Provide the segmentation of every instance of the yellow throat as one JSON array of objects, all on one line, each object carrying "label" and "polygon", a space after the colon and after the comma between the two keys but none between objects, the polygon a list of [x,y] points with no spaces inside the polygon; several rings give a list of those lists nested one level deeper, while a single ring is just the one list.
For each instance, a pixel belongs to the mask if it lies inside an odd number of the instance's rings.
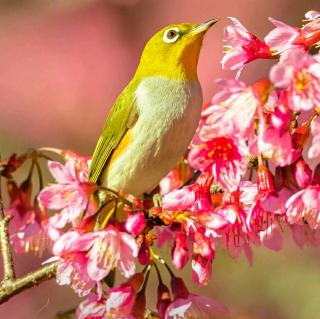
[{"label": "yellow throat", "polygon": [[135,77],[142,78],[150,76],[160,76],[172,79],[183,79],[191,80],[197,78],[197,67],[198,59],[204,35],[211,26],[217,22],[217,19],[212,19],[198,25],[193,23],[172,24],[166,27],[157,32],[147,43],[142,54],[138,68]]}]

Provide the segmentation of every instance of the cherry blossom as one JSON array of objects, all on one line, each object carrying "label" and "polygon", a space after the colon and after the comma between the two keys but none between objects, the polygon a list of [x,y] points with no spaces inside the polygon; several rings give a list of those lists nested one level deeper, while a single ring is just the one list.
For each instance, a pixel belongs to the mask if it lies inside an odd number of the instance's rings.
[{"label": "cherry blossom", "polygon": [[320,185],[313,185],[306,188],[296,193],[289,198],[286,204],[286,215],[289,223],[294,224],[303,225],[306,221],[311,229],[320,229]]},{"label": "cherry blossom", "polygon": [[228,25],[225,29],[225,33],[224,35],[226,43],[225,48],[225,55],[221,61],[223,68],[227,69],[236,70],[241,70],[244,65],[256,59],[261,58],[268,59],[273,58],[272,52],[269,46],[265,43],[257,38],[254,34],[250,32],[241,24],[239,20],[233,17],[228,17],[233,23],[233,25]]},{"label": "cherry blossom", "polygon": [[86,295],[94,285],[99,283],[102,279],[106,277],[113,268],[118,267],[124,276],[129,277],[134,274],[135,270],[134,257],[137,257],[138,250],[134,238],[130,235],[124,232],[120,232],[117,228],[110,226],[105,230],[97,232],[91,232],[82,234],[78,231],[70,231],[61,236],[54,245],[53,249],[53,253],[64,261],[59,264],[57,278],[57,282],[62,285],[67,284],[71,284],[74,289],[79,295]]},{"label": "cherry blossom", "polygon": [[315,158],[320,156],[320,119],[318,116],[311,124],[311,134],[313,135],[312,144],[308,152],[308,157],[311,158]]},{"label": "cherry blossom", "polygon": [[320,104],[320,62],[316,59],[301,49],[293,49],[286,54],[281,55],[280,62],[272,67],[270,73],[270,79],[276,86],[287,90],[288,106],[294,111],[307,111],[312,109]]},{"label": "cherry blossom", "polygon": [[316,11],[308,11],[305,15],[307,23],[303,26],[301,28],[297,27],[292,27],[282,22],[272,18],[268,19],[277,27],[269,33],[265,38],[265,43],[278,52],[282,52],[298,47],[303,48],[308,50],[311,46],[319,44],[320,38],[320,13]]},{"label": "cherry blossom", "polygon": [[89,196],[93,193],[96,188],[94,184],[87,182],[86,175],[88,174],[78,174],[75,166],[74,161],[70,160],[64,165],[58,162],[49,161],[48,166],[51,173],[58,183],[47,187],[42,190],[38,197],[41,204],[45,207],[52,210],[59,210],[61,215],[61,228],[65,226],[67,223],[78,224],[77,220],[81,218],[87,207],[91,205]]},{"label": "cherry blossom", "polygon": [[[208,141],[214,138],[225,136],[244,138],[252,137],[252,133],[255,119],[258,115],[258,111],[261,110],[268,101],[269,94],[273,105],[274,95],[270,95],[272,84],[269,80],[264,79],[256,82],[249,86],[239,80],[229,79],[227,80],[218,80],[217,82],[222,89],[212,98],[212,103],[203,110],[202,115],[202,120],[196,134],[200,137],[200,141]],[[197,138],[195,145],[200,144]]]},{"label": "cherry blossom", "polygon": [[229,190],[232,191],[237,188],[241,178],[245,174],[247,167],[247,161],[248,149],[245,143],[241,140],[234,139],[230,137],[218,137],[194,146],[193,146],[189,154],[188,160],[191,166],[202,171],[211,172],[214,179],[220,186]]},{"label": "cherry blossom", "polygon": [[189,319],[193,318],[198,319],[211,319],[213,316],[224,315],[228,313],[228,309],[222,304],[210,298],[196,295],[189,293],[182,279],[180,278],[173,278],[171,283],[171,287],[173,292],[174,298],[173,302],[169,305],[166,311],[164,319],[184,319],[182,318]]},{"label": "cherry blossom", "polygon": [[92,293],[85,300],[81,302],[77,308],[76,313],[77,318],[80,319],[103,319],[106,317],[106,313],[105,298],[104,298]]}]

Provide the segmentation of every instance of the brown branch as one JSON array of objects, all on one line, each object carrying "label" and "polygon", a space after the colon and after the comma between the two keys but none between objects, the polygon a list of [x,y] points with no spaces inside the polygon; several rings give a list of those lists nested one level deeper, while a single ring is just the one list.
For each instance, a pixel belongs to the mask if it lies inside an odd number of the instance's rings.
[{"label": "brown branch", "polygon": [[38,285],[42,282],[54,278],[56,274],[56,270],[59,262],[56,262],[51,264],[46,265],[39,269],[35,271],[31,272],[24,276],[20,278],[14,279],[15,280],[4,281],[0,287],[0,304],[1,304],[7,301],[12,297],[16,295],[25,290]]},{"label": "brown branch", "polygon": [[1,249],[3,257],[3,268],[4,274],[3,283],[9,280],[11,280],[15,279],[15,273],[14,269],[12,251],[11,247],[9,234],[8,230],[8,226],[11,219],[11,216],[5,216],[4,211],[4,207],[2,195],[2,191],[1,176],[0,177],[0,241]]},{"label": "brown branch", "polygon": [[44,281],[48,280],[55,277],[57,267],[59,262],[52,263],[42,267],[34,272],[31,272],[24,276],[16,279],[14,267],[12,246],[10,242],[10,239],[8,227],[12,216],[5,216],[4,211],[4,207],[1,190],[1,175],[0,178],[0,243],[3,260],[3,267],[4,277],[0,285],[0,304],[1,304],[10,299],[10,298],[27,289],[35,286],[39,284]]},{"label": "brown branch", "polygon": [[[3,284],[4,284],[8,281],[14,280],[15,278],[15,272],[13,263],[13,259],[10,241],[9,235],[8,228],[9,223],[12,217],[8,216],[4,217],[3,209],[1,203],[0,205],[0,240],[1,248],[3,259],[3,265],[4,277],[2,283]],[[1,200],[1,195],[0,197],[0,202]]]}]

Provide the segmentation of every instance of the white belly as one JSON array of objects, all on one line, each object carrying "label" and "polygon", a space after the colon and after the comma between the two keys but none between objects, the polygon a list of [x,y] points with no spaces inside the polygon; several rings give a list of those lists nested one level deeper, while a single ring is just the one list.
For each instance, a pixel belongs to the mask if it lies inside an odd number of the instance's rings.
[{"label": "white belly", "polygon": [[117,190],[121,190],[128,194],[139,195],[152,191],[160,181],[177,163],[186,150],[195,132],[200,116],[202,101],[202,94],[200,85],[197,80],[190,81],[172,80],[165,78],[154,77],[143,80],[136,90],[136,104],[138,109],[139,117],[136,123],[132,129],[132,141],[128,147],[112,164],[108,170],[106,183],[108,187]]}]

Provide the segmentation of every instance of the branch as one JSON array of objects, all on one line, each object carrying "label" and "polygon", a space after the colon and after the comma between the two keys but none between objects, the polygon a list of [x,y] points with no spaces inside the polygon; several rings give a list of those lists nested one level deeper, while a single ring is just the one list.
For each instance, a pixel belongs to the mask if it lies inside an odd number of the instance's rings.
[{"label": "branch", "polygon": [[37,285],[44,281],[48,280],[55,277],[57,267],[59,262],[52,263],[45,266],[20,278],[16,278],[14,267],[12,247],[10,241],[8,226],[12,216],[5,216],[4,212],[4,208],[1,190],[1,175],[0,178],[0,240],[1,250],[3,258],[3,265],[4,277],[0,285],[0,305],[12,297],[21,292],[27,289]]},{"label": "branch", "polygon": [[8,225],[12,217],[10,216],[4,216],[2,201],[0,195],[0,239],[1,249],[3,257],[3,264],[4,278],[2,282],[2,284],[4,284],[8,281],[14,280],[15,278],[15,273],[14,269],[12,252],[11,248],[9,235],[8,230]]},{"label": "branch", "polygon": [[0,177],[0,241],[1,249],[3,257],[3,264],[4,278],[2,283],[15,279],[15,273],[13,263],[13,259],[9,236],[8,227],[10,221],[12,217],[10,216],[5,217],[4,210],[4,206],[2,197],[1,176]]},{"label": "branch", "polygon": [[5,282],[5,280],[0,288],[0,304],[1,304],[7,301],[12,297],[16,295],[25,290],[38,285],[42,282],[54,278],[56,274],[56,270],[59,262],[54,262],[56,263],[49,264],[20,278],[12,280]]}]

